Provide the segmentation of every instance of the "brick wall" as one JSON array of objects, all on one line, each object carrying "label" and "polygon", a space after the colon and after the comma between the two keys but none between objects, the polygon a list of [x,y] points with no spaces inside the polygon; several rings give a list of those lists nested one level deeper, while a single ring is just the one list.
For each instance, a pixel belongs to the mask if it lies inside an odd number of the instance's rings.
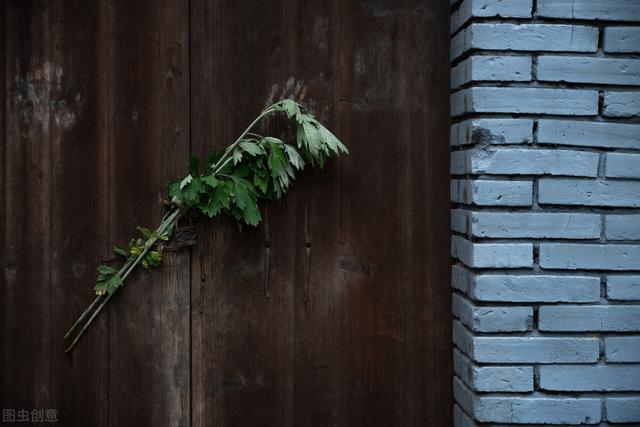
[{"label": "brick wall", "polygon": [[465,0],[452,2],[451,29],[452,88],[451,171],[453,285],[455,422],[457,426],[544,424],[554,425],[640,423],[640,167],[640,0]]}]

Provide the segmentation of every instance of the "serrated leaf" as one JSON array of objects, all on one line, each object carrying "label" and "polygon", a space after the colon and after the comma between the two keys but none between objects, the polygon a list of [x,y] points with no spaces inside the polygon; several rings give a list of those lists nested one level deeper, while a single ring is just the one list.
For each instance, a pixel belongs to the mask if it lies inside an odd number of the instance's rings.
[{"label": "serrated leaf", "polygon": [[108,275],[116,273],[116,270],[113,268],[107,265],[102,264],[104,265],[100,265],[97,267],[97,271],[102,275]]},{"label": "serrated leaf", "polygon": [[243,150],[253,156],[264,154],[265,152],[264,148],[255,142],[243,141],[238,144]]},{"label": "serrated leaf", "polygon": [[277,111],[285,112],[289,118],[293,118],[300,114],[300,109],[297,103],[290,99],[286,99],[279,102],[275,105]]},{"label": "serrated leaf", "polygon": [[263,194],[267,192],[268,185],[268,181],[265,176],[261,176],[258,174],[254,174],[253,181],[254,186],[258,188]]},{"label": "serrated leaf", "polygon": [[187,185],[193,181],[193,177],[192,175],[188,175],[185,177],[180,182],[179,188],[180,186],[180,190],[183,190]]},{"label": "serrated leaf", "polygon": [[332,152],[336,154],[345,153],[349,154],[347,147],[331,132],[327,128],[322,125],[318,123],[319,132],[324,142]]},{"label": "serrated leaf", "polygon": [[242,159],[242,154],[241,150],[237,149],[235,149],[232,154],[233,160],[234,165],[237,165]]},{"label": "serrated leaf", "polygon": [[192,205],[196,203],[199,199],[201,194],[205,193],[206,190],[200,178],[193,178],[183,189],[182,193],[183,199],[188,205]]},{"label": "serrated leaf", "polygon": [[291,145],[285,144],[285,150],[290,163],[297,169],[301,170],[304,168],[305,164],[303,159],[295,148]]},{"label": "serrated leaf", "polygon": [[247,181],[241,178],[234,178],[234,185],[235,183],[234,191],[234,195],[236,203],[239,208],[243,209],[252,202],[251,188],[251,184]]},{"label": "serrated leaf", "polygon": [[169,186],[169,194],[172,199],[180,196],[181,184],[181,180],[180,180],[170,183]]},{"label": "serrated leaf", "polygon": [[307,148],[309,155],[313,158],[317,158],[322,148],[322,140],[320,134],[318,130],[314,124],[310,122],[304,122],[303,126],[305,138],[307,144]]},{"label": "serrated leaf", "polygon": [[202,176],[201,179],[205,184],[211,188],[215,188],[218,185],[219,181],[219,180],[212,175],[205,175],[207,176]]},{"label": "serrated leaf", "polygon": [[243,218],[245,222],[249,225],[255,226],[260,223],[261,217],[260,212],[255,201],[250,202],[252,203],[248,203],[243,212]]},{"label": "serrated leaf", "polygon": [[125,250],[116,246],[113,246],[113,249],[114,253],[125,258],[127,258],[129,257],[129,253]]},{"label": "serrated leaf", "polygon": [[285,155],[284,151],[281,145],[277,144],[272,144],[270,147],[268,161],[268,166],[273,177],[279,176],[287,163],[287,159]]},{"label": "serrated leaf", "polygon": [[148,239],[154,237],[156,233],[151,230],[143,227],[138,226],[137,229],[144,237]]},{"label": "serrated leaf", "polygon": [[[111,268],[112,272],[108,273],[103,273],[99,276],[94,289],[97,295],[113,294],[123,283],[123,279],[118,272]],[[107,266],[100,266],[103,267],[109,267]]]}]

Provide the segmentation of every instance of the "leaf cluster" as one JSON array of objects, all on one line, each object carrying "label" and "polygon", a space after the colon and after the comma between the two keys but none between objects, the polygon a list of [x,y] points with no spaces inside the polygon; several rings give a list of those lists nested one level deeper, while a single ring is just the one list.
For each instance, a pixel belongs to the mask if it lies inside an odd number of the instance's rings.
[{"label": "leaf cluster", "polygon": [[295,120],[296,130],[295,145],[287,143],[277,137],[260,135],[246,131],[233,145],[209,158],[201,172],[198,159],[193,156],[190,162],[190,173],[169,185],[169,193],[173,201],[183,208],[213,218],[223,213],[235,219],[238,223],[255,226],[262,220],[258,205],[259,200],[280,200],[292,184],[296,172],[304,169],[307,163],[322,169],[329,155],[349,152],[346,147],[308,111],[292,100],[282,100],[264,111],[263,115],[275,112],[285,113],[289,119]]},{"label": "leaf cluster", "polygon": [[[169,185],[169,192],[173,206],[163,218],[156,231],[138,227],[141,236],[130,240],[126,248],[114,247],[114,252],[125,260],[119,271],[107,265],[99,265],[97,281],[94,289],[97,296],[76,321],[64,336],[71,341],[66,351],[70,351],[109,300],[136,266],[141,263],[144,268],[159,267],[162,261],[162,242],[170,239],[179,217],[198,215],[213,217],[225,214],[236,220],[239,225],[257,225],[262,220],[258,204],[262,200],[280,200],[292,184],[297,172],[303,170],[308,163],[315,168],[322,168],[329,156],[348,152],[347,148],[305,108],[291,100],[282,100],[265,109],[249,126],[233,144],[209,157],[202,167],[198,158],[190,158],[189,173]],[[275,113],[281,113],[294,123],[296,132],[295,142],[289,143],[277,137],[255,133],[251,130],[266,116]]]}]

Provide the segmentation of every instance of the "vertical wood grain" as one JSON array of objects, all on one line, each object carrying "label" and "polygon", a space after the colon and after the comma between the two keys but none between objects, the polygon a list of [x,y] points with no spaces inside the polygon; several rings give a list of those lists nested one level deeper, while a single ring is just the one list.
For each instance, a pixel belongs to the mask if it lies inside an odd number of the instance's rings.
[{"label": "vertical wood grain", "polygon": [[[322,425],[414,426],[452,424],[448,196],[448,3],[412,0],[391,1],[279,0],[274,2],[182,0],[105,1],[94,4],[78,0],[54,1],[3,1],[0,16],[2,103],[0,107],[0,162],[2,289],[2,408],[57,408],[63,425],[273,426]],[[198,222],[199,242],[192,250],[167,251],[162,270],[135,272],[69,358],[63,355],[61,336],[90,297],[96,264],[111,256],[111,244],[126,245],[138,225],[153,227],[162,216],[166,182],[185,172],[189,151],[202,157],[231,143],[262,108],[282,97],[293,97],[305,104],[349,146],[351,155],[331,160],[322,172],[305,171],[282,203],[263,207],[264,223],[240,231],[227,219]],[[273,118],[262,129],[286,136],[283,120]]]},{"label": "vertical wood grain", "polygon": [[[155,229],[164,212],[162,201],[166,194],[166,183],[182,172],[187,163],[189,146],[188,131],[189,114],[188,93],[188,4],[186,0],[164,1],[113,1],[110,13],[112,17],[111,93],[112,107],[110,166],[110,239],[113,244],[126,245],[138,224]],[[159,270],[140,270],[131,275],[124,287],[109,304],[109,424],[116,425],[189,426],[190,389],[189,346],[189,252],[165,253],[163,268]]]},{"label": "vertical wood grain", "polygon": [[[225,219],[198,225],[202,238],[193,251],[192,286],[193,305],[192,324],[193,424],[198,426],[221,425],[245,426],[264,425],[292,426],[291,414],[292,317],[291,293],[293,282],[276,279],[292,276],[291,257],[273,256],[275,242],[271,241],[268,225],[254,229],[247,227],[241,232]],[[204,158],[212,152],[233,142],[251,120],[283,91],[285,81],[284,68],[285,11],[284,2],[234,1],[211,2],[195,0],[191,2],[192,48],[192,144],[194,153]],[[290,238],[295,235],[296,224],[290,224]],[[273,120],[275,130],[279,121]]]},{"label": "vertical wood grain", "polygon": [[51,60],[50,117],[51,173],[49,178],[52,194],[50,208],[51,313],[48,322],[51,346],[50,359],[51,366],[50,407],[58,409],[58,420],[65,425],[79,425],[106,426],[108,422],[108,334],[106,316],[100,317],[72,354],[64,354],[63,335],[88,303],[96,273],[96,266],[102,259],[102,248],[107,238],[107,224],[102,214],[106,207],[108,191],[101,181],[105,171],[107,141],[99,135],[100,112],[103,107],[97,82],[100,74],[98,52],[100,34],[95,30],[98,26],[100,9],[81,0],[50,3],[52,20],[47,30],[53,39]]},{"label": "vertical wood grain", "polygon": [[50,268],[51,174],[51,142],[50,121],[52,42],[49,32],[52,16],[51,9],[47,1],[11,2],[4,3],[6,18],[6,116],[4,212],[7,238],[3,241],[5,257],[4,263],[3,328],[4,342],[3,358],[2,405],[8,408],[49,408],[51,401],[51,351],[50,330],[51,304]]}]

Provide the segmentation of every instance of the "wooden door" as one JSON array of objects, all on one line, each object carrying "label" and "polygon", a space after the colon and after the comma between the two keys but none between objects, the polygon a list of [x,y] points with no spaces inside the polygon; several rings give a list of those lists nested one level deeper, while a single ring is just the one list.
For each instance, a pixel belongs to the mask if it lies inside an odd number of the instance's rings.
[{"label": "wooden door", "polygon": [[[46,411],[65,426],[447,426],[452,422],[449,264],[448,139],[448,5],[447,1],[229,0],[108,0],[90,3],[83,0],[14,0],[1,3],[2,32],[0,125],[1,209],[2,409]],[[330,162],[323,172],[306,171],[282,204],[264,207],[265,222],[256,229],[238,230],[225,219],[198,223],[199,244],[191,249],[169,253],[162,270],[134,275],[70,356],[63,354],[62,335],[90,298],[96,263],[111,258],[110,245],[126,243],[138,224],[152,225],[160,219],[166,182],[185,171],[189,152],[203,156],[231,142],[262,107],[282,97],[294,97],[306,105],[348,145],[352,154]],[[276,119],[266,125],[282,130]]]}]

